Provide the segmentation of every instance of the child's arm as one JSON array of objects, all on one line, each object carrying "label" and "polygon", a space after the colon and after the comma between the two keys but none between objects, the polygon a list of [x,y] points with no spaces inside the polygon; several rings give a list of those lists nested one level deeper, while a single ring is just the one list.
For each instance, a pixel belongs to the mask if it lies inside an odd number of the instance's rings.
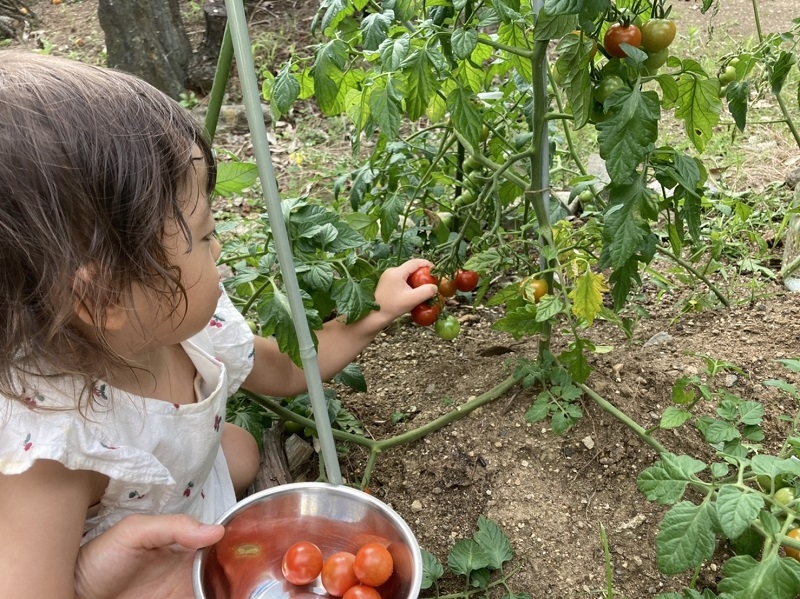
[{"label": "child's arm", "polygon": [[101,494],[107,483],[107,477],[88,471],[73,471],[54,461],[40,460],[24,473],[15,475],[0,475],[0,596],[18,599],[72,599],[76,562],[87,509]]},{"label": "child's arm", "polygon": [[[437,294],[437,285],[426,285],[413,289],[407,283],[408,276],[422,266],[433,266],[427,260],[413,259],[395,268],[388,269],[382,274],[375,291],[375,299],[382,309],[370,313],[362,319],[347,326],[337,318],[325,324],[323,330],[317,333],[318,341],[317,355],[323,381],[332,378],[356,357],[374,338],[377,334],[397,317]],[[290,396],[307,390],[303,371],[295,365],[287,355],[280,352],[274,340],[255,337],[255,361],[253,369],[242,386],[253,392],[276,396]]]}]

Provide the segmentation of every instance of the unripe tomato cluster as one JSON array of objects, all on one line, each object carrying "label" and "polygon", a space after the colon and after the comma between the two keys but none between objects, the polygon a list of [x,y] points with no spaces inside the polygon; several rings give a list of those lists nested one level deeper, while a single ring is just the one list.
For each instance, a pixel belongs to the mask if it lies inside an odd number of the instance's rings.
[{"label": "unripe tomato cluster", "polygon": [[426,266],[418,269],[411,274],[408,279],[409,286],[415,288],[428,284],[433,284],[437,285],[439,292],[436,298],[415,306],[411,311],[411,318],[418,326],[426,326],[435,325],[435,331],[442,339],[449,340],[455,339],[460,331],[460,323],[454,316],[441,314],[445,298],[453,297],[457,291],[466,292],[471,292],[478,286],[479,276],[477,272],[469,270],[458,270],[453,277],[444,276],[439,279],[430,272],[430,268]]},{"label": "unripe tomato cluster", "polygon": [[308,585],[319,577],[323,586],[329,595],[346,599],[381,599],[381,595],[376,588],[388,581],[392,574],[394,567],[393,559],[389,551],[382,544],[373,542],[363,545],[355,554],[345,551],[338,551],[323,560],[323,553],[315,544],[308,541],[299,541],[291,546],[286,552],[282,561],[282,572],[287,581],[296,585]]}]

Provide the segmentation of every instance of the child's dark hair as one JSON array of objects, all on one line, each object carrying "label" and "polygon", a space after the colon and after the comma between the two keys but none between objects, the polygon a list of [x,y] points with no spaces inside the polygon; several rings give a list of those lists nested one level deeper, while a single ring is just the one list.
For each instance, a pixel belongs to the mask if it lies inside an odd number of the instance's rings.
[{"label": "child's dark hair", "polygon": [[[137,282],[168,296],[176,307],[181,300],[180,273],[171,267],[163,246],[164,226],[170,217],[175,218],[190,244],[191,240],[182,212],[181,194],[192,168],[193,145],[200,146],[209,171],[209,193],[215,180],[214,157],[200,125],[178,104],[142,80],[126,74],[63,59],[9,50],[0,52],[0,324],[0,394],[23,400],[26,375],[73,375],[83,381],[85,391],[120,361],[103,339],[104,315]],[[74,325],[78,306],[89,312],[98,335],[89,339]]]}]

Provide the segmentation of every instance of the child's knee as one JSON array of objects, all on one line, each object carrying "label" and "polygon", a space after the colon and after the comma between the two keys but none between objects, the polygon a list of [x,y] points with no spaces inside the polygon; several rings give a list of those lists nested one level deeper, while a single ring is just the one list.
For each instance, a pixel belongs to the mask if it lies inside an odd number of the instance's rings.
[{"label": "child's knee", "polygon": [[225,423],[222,438],[222,448],[226,459],[237,498],[242,496],[253,482],[260,468],[261,458],[257,442],[252,434],[240,427],[229,423]]}]

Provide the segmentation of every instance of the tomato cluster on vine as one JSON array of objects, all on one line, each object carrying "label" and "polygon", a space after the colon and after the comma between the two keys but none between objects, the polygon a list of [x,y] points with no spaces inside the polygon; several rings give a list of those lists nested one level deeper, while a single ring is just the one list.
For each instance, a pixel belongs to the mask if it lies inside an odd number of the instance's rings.
[{"label": "tomato cluster on vine", "polygon": [[457,318],[451,315],[446,315],[442,313],[445,303],[445,299],[455,296],[458,291],[467,293],[473,291],[477,288],[480,278],[478,273],[474,271],[461,269],[455,272],[452,277],[446,275],[439,278],[432,274],[430,268],[426,266],[418,269],[411,274],[406,282],[413,288],[428,284],[436,284],[439,292],[436,297],[414,307],[411,311],[411,317],[414,323],[420,326],[430,326],[435,324],[435,331],[443,340],[451,340],[456,338],[460,331],[460,324]]},{"label": "tomato cluster on vine", "polygon": [[393,557],[385,546],[376,542],[367,543],[359,548],[355,554],[347,551],[338,551],[333,553],[324,560],[322,552],[317,545],[308,541],[300,541],[290,546],[282,559],[282,573],[286,580],[292,584],[301,586],[309,584],[320,577],[322,585],[330,596],[348,599],[382,599],[377,588],[387,582],[393,573],[394,567]]}]

